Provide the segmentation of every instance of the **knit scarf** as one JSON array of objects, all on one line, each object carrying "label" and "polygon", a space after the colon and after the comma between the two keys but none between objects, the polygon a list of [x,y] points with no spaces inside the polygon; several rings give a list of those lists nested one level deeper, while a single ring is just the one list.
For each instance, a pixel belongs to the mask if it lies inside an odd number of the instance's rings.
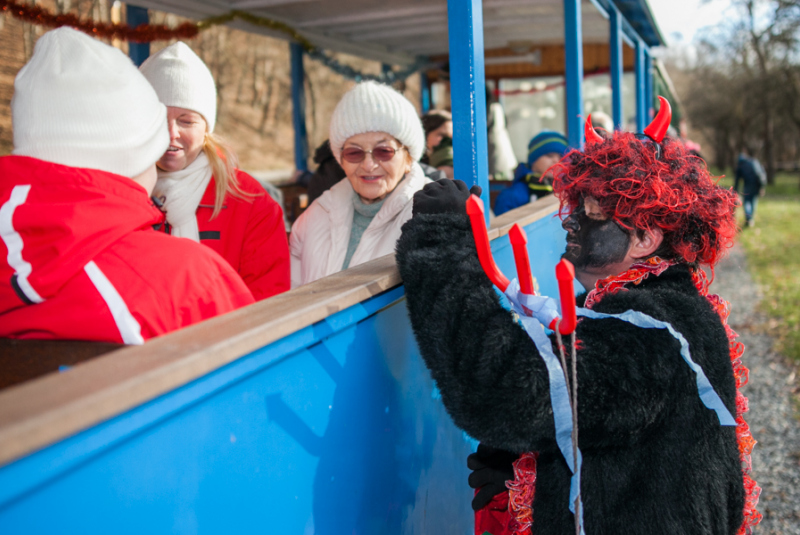
[{"label": "knit scarf", "polygon": [[[745,496],[743,522],[736,535],[751,535],[755,526],[761,521],[762,516],[756,508],[761,489],[751,476],[752,465],[751,452],[756,443],[743,416],[748,410],[748,400],[739,389],[748,382],[749,371],[741,361],[745,345],[735,340],[738,336],[727,323],[730,310],[730,304],[718,295],[708,294],[709,281],[704,271],[699,269],[692,269],[691,274],[693,282],[699,293],[706,298],[720,318],[725,329],[729,342],[729,351],[737,389],[736,400],[736,433],[741,462]],[[514,464],[514,480],[506,483],[509,490],[509,512],[511,516],[508,529],[515,535],[530,535],[532,531],[533,510],[532,505],[535,491],[537,452],[530,452],[522,455]],[[656,276],[660,275],[674,263],[657,257],[653,257],[643,262],[634,264],[622,274],[599,280],[587,296],[584,307],[590,309],[607,295],[627,290],[626,285],[637,285],[651,275]]]},{"label": "knit scarf", "polygon": [[523,177],[530,193],[538,196],[539,197],[545,196],[553,192],[553,188],[552,185],[540,182],[541,178],[541,174],[531,173]]},{"label": "knit scarf", "polygon": [[158,179],[153,194],[157,198],[163,198],[163,208],[166,213],[166,219],[172,228],[171,235],[179,237],[184,237],[199,242],[199,230],[195,212],[212,177],[212,171],[207,156],[201,150],[195,161],[182,170],[171,172],[158,171]]}]

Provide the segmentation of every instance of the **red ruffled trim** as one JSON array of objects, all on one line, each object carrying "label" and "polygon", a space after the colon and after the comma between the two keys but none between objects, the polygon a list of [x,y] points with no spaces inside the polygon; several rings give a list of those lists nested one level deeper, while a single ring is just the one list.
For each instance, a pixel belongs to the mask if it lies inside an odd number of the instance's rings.
[{"label": "red ruffled trim", "polygon": [[527,452],[514,462],[514,480],[506,483],[509,490],[509,510],[511,517],[508,528],[515,535],[531,535],[532,515],[533,511],[532,507],[535,491],[536,475],[538,452]]},{"label": "red ruffled trim", "polygon": [[756,442],[752,435],[748,424],[742,416],[749,410],[748,399],[741,393],[740,388],[749,382],[749,369],[740,361],[745,349],[743,343],[735,341],[738,335],[727,323],[730,312],[730,304],[718,295],[708,295],[709,282],[704,271],[700,270],[693,270],[692,274],[694,283],[701,295],[705,296],[721,319],[726,331],[729,342],[729,351],[737,389],[736,400],[736,433],[742,468],[745,497],[745,502],[743,514],[743,522],[736,535],[751,535],[755,526],[761,521],[762,517],[757,507],[761,489],[751,475],[752,465],[751,454]]},{"label": "red ruffled trim", "polygon": [[[745,495],[743,522],[736,535],[753,535],[753,528],[761,521],[762,516],[757,509],[761,489],[750,475],[752,467],[751,452],[756,443],[743,416],[748,410],[748,400],[739,389],[749,381],[749,371],[741,360],[744,350],[744,345],[735,339],[739,336],[730,327],[727,322],[730,311],[729,303],[717,295],[708,295],[709,282],[704,271],[693,269],[691,273],[694,284],[700,294],[707,299],[721,319],[729,341],[729,351],[737,389],[736,400],[736,433],[741,462]],[[524,453],[514,464],[515,480],[507,483],[510,495],[509,508],[512,518],[510,526],[514,535],[530,535],[532,523],[532,506],[535,489],[537,452]],[[585,307],[590,309],[606,295],[615,293],[623,289],[628,284],[638,285],[651,274],[658,276],[674,263],[654,257],[644,262],[633,264],[630,269],[619,275],[600,280],[587,296]]]}]

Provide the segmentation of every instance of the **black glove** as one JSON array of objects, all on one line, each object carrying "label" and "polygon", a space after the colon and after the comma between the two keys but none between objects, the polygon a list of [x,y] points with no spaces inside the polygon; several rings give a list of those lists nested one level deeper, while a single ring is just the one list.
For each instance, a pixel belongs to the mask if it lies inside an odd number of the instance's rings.
[{"label": "black glove", "polygon": [[472,471],[468,479],[469,486],[474,489],[480,489],[472,500],[472,507],[475,512],[484,507],[497,495],[508,490],[505,484],[506,480],[514,480],[513,464],[520,456],[504,450],[494,448],[480,443],[476,452],[468,456],[467,465]]},{"label": "black glove", "polygon": [[480,197],[483,188],[476,185],[469,189],[463,181],[457,180],[442,179],[426,184],[424,188],[414,194],[412,214],[441,214],[445,213],[466,214],[466,202],[472,193]]}]

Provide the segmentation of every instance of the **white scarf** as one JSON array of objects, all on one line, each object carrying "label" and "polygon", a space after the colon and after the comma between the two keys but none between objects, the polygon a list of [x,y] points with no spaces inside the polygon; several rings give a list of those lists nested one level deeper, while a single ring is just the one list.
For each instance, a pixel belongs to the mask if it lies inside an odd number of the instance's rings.
[{"label": "white scarf", "polygon": [[184,169],[174,172],[158,171],[158,177],[153,194],[156,198],[164,198],[163,208],[166,212],[166,220],[172,227],[171,235],[179,237],[184,237],[199,242],[199,230],[196,217],[196,211],[207,187],[212,177],[212,170],[206,155],[202,150],[195,160]]}]

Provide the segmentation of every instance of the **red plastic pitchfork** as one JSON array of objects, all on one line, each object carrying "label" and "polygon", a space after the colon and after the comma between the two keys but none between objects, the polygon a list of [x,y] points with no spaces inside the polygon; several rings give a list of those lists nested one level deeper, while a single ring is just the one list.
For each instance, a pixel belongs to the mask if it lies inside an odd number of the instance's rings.
[{"label": "red plastic pitchfork", "polygon": [[[472,194],[466,203],[466,208],[470,221],[480,263],[484,271],[494,285],[504,292],[510,284],[509,280],[500,270],[492,257],[487,230],[485,226],[483,201],[478,197]],[[558,325],[559,332],[563,335],[567,335],[573,332],[577,324],[576,306],[573,283],[575,276],[573,264],[563,258],[556,266],[556,277],[558,282],[562,313],[563,317]],[[535,295],[533,280],[527,249],[527,237],[519,225],[515,224],[509,231],[509,238],[512,245],[521,292],[527,295]],[[549,326],[550,330],[555,330],[558,320],[554,319]]]}]

